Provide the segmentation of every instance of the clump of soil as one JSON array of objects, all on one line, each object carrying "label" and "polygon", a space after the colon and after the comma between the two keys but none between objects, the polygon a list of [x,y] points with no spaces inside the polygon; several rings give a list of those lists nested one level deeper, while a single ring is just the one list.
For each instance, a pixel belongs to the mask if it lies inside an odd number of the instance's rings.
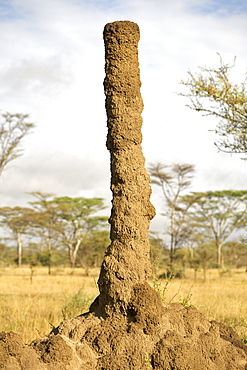
[{"label": "clump of soil", "polygon": [[247,348],[232,329],[216,322],[210,322],[194,308],[175,304],[164,305],[156,291],[148,283],[151,269],[150,264],[148,234],[149,224],[155,213],[154,208],[150,202],[151,190],[141,147],[142,136],[141,131],[142,121],[141,114],[143,106],[140,90],[138,55],[139,27],[134,23],[125,21],[111,23],[105,26],[104,34],[106,57],[106,76],[104,84],[105,88],[108,132],[107,145],[111,155],[111,188],[113,195],[111,216],[109,221],[111,225],[111,243],[107,250],[102,265],[98,284],[100,293],[86,314],[64,321],[47,336],[34,341],[29,345],[24,345],[20,337],[14,333],[0,333],[0,369],[9,370],[150,370],[247,370]]},{"label": "clump of soil", "polygon": [[[216,322],[210,322],[193,307],[184,307],[179,304],[171,304],[162,306],[162,316],[158,322],[154,312],[146,309],[145,305],[151,301],[137,295],[129,316],[114,315],[108,318],[97,317],[93,312],[63,322],[46,337],[36,340],[26,347],[19,336],[13,333],[0,333],[0,369],[9,370],[138,370],[243,370],[247,369],[247,346],[242,343],[236,333],[230,328]],[[142,293],[141,286],[138,293]]]}]

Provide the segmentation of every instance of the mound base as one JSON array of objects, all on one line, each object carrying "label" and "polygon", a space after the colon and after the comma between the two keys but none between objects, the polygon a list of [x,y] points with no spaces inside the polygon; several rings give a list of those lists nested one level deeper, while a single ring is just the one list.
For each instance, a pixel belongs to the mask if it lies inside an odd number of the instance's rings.
[{"label": "mound base", "polygon": [[0,333],[0,369],[5,370],[125,370],[211,370],[247,370],[247,346],[241,342],[237,334],[230,328],[216,322],[209,322],[195,307],[185,307],[179,304],[173,304],[163,305],[159,322],[157,322],[157,312],[153,311],[155,303],[153,304],[154,294],[151,292],[150,301],[147,303],[147,288],[143,293],[139,286],[139,293],[133,301],[128,316],[122,316],[117,314],[107,318],[103,318],[92,312],[64,321],[46,337],[35,340],[29,345],[24,345],[20,337],[14,333]]}]

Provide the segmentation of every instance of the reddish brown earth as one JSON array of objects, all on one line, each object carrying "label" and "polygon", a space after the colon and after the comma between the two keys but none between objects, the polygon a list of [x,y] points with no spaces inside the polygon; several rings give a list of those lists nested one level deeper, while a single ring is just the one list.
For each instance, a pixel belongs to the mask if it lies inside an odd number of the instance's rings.
[{"label": "reddish brown earth", "polygon": [[107,24],[104,31],[106,62],[106,76],[104,84],[105,88],[108,132],[107,147],[111,154],[111,188],[113,195],[111,216],[109,221],[111,225],[111,243],[106,252],[98,283],[100,292],[87,314],[64,321],[46,337],[37,339],[29,345],[24,345],[21,338],[15,333],[0,333],[0,369],[11,370],[150,370],[247,370],[247,348],[232,329],[216,322],[210,322],[193,307],[187,307],[177,304],[164,305],[159,296],[149,285],[150,268],[148,234],[149,224],[155,213],[150,201],[151,190],[141,147],[142,136],[141,131],[142,121],[141,114],[143,106],[140,90],[138,55],[139,27],[134,23],[125,21]]}]

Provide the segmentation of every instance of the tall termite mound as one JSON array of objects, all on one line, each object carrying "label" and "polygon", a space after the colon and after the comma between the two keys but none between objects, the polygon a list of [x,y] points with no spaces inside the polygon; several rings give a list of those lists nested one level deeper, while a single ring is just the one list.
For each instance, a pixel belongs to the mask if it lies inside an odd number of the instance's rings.
[{"label": "tall termite mound", "polygon": [[149,178],[146,172],[141,147],[142,136],[141,131],[142,122],[141,115],[143,105],[140,93],[140,83],[137,48],[139,37],[139,29],[135,23],[125,21],[106,24],[104,32],[106,63],[106,76],[104,84],[105,88],[108,131],[107,146],[111,155],[111,187],[113,195],[110,221],[111,227],[111,243],[106,252],[99,278],[99,295],[90,307],[90,312],[64,321],[48,335],[32,342],[28,347],[16,333],[0,333],[0,369],[5,370],[141,370],[147,369],[164,370],[247,370],[247,348],[232,329],[216,322],[210,322],[193,307],[185,307],[179,304],[162,304],[160,297],[148,284],[150,269],[148,235],[149,224],[155,212],[150,202],[150,191]]},{"label": "tall termite mound", "polygon": [[[151,190],[149,177],[145,168],[145,160],[141,149],[142,135],[141,131],[143,103],[140,91],[141,84],[138,57],[139,28],[137,24],[126,21],[107,24],[104,30],[105,54],[105,70],[106,74],[104,85],[106,100],[107,124],[108,128],[107,145],[111,158],[111,188],[113,196],[111,215],[109,221],[111,225],[110,239],[111,243],[104,258],[98,283],[100,292],[97,301],[99,312],[104,315],[110,315],[112,312],[129,315],[134,313],[131,303],[133,296],[151,294],[147,280],[150,275],[150,260],[149,255],[150,251],[148,233],[150,221],[155,216],[155,211],[150,201]],[[159,305],[157,298],[151,297]],[[96,304],[91,309],[97,310]]]}]

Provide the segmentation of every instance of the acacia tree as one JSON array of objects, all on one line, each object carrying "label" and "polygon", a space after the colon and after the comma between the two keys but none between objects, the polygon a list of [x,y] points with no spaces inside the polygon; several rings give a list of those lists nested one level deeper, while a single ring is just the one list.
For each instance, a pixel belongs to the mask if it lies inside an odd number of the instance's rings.
[{"label": "acacia tree", "polygon": [[83,240],[83,237],[91,230],[96,229],[100,225],[105,224],[108,218],[104,216],[92,216],[96,213],[104,208],[103,199],[99,198],[93,198],[89,199],[85,198],[56,197],[52,202],[57,212],[58,217],[56,225],[56,231],[59,236],[59,240],[68,247],[70,262],[73,269],[75,266],[77,254]]},{"label": "acacia tree", "polygon": [[185,223],[185,217],[191,205],[192,204],[181,202],[181,198],[182,192],[190,187],[192,179],[194,175],[195,169],[194,165],[190,164],[179,164],[167,165],[163,163],[156,163],[150,165],[148,170],[153,184],[157,185],[161,188],[167,209],[167,213],[163,214],[169,218],[169,226],[167,229],[167,233],[170,238],[170,268],[172,272],[173,270],[174,258],[176,249],[187,233],[188,229]]},{"label": "acacia tree", "polygon": [[33,206],[35,211],[34,216],[31,221],[30,227],[30,231],[35,237],[39,236],[41,243],[45,245],[48,252],[48,273],[50,276],[51,272],[52,262],[51,264],[52,257],[52,253],[57,244],[58,235],[56,231],[56,224],[58,216],[56,211],[51,202],[50,203],[50,198],[54,196],[54,194],[48,193],[43,193],[38,191],[29,193],[34,196],[37,200],[29,203]]},{"label": "acacia tree", "polygon": [[95,198],[89,199],[85,198],[55,197],[50,194],[46,194],[39,192],[30,193],[35,196],[38,200],[30,203],[33,208],[11,207],[6,207],[0,208],[0,225],[6,227],[12,234],[17,243],[18,257],[18,266],[21,266],[23,245],[22,240],[22,235],[27,235],[38,240],[37,238],[47,246],[48,254],[48,273],[51,274],[51,261],[52,251],[55,246],[65,246],[68,248],[71,267],[74,269],[78,252],[80,247],[84,247],[85,257],[85,267],[87,263],[87,244],[90,250],[90,244],[94,244],[94,248],[96,255],[100,254],[95,250],[100,249],[104,235],[103,249],[109,233],[102,235],[101,240],[98,240],[100,233],[96,232],[104,229],[106,225],[107,217],[94,215],[104,207],[102,198]]},{"label": "acacia tree", "polygon": [[243,267],[247,267],[247,251],[246,244],[242,241],[240,241],[232,240],[226,243],[225,243],[224,247],[225,253],[224,252],[226,262],[232,267],[237,267],[235,268]]},{"label": "acacia tree", "polygon": [[34,215],[34,211],[32,209],[25,207],[25,208],[16,206],[18,207],[4,207],[0,208],[0,218],[1,216],[0,224],[6,228],[12,233],[13,237],[17,244],[17,255],[18,267],[21,267],[22,263],[23,243],[22,239],[22,235],[27,234],[29,227],[29,220],[33,219]]},{"label": "acacia tree", "polygon": [[50,200],[51,194],[46,195],[38,192],[34,192],[33,195],[39,198],[39,200],[31,203],[35,208],[41,211],[40,223],[36,223],[36,227],[42,229],[42,233],[46,238],[51,246],[51,240],[55,240],[57,244],[64,245],[68,248],[70,263],[73,269],[75,266],[76,260],[79,248],[82,246],[83,239],[87,237],[87,233],[100,227],[105,225],[108,218],[104,216],[92,216],[97,212],[105,208],[103,202],[102,198],[89,198],[78,197],[72,198],[67,196],[61,197],[54,197]]},{"label": "acacia tree", "polygon": [[[241,191],[226,190],[222,191],[211,191],[199,193],[191,193],[192,202],[191,200],[192,205],[190,209],[190,215],[191,223],[197,231],[197,233],[202,233],[209,241],[213,239],[217,250],[217,264],[222,267],[222,248],[224,243],[232,234],[236,230],[243,225],[243,221],[245,217],[247,200],[247,191]],[[190,197],[187,194],[187,199]]]},{"label": "acacia tree", "polygon": [[190,98],[191,103],[189,107],[195,110],[204,113],[205,116],[212,115],[217,117],[219,121],[214,132],[219,136],[219,140],[215,144],[219,150],[230,153],[240,153],[247,154],[247,91],[246,87],[247,79],[246,75],[243,82],[239,85],[232,83],[229,76],[231,68],[235,66],[235,59],[233,65],[225,64],[220,58],[220,66],[218,69],[212,68],[200,68],[200,72],[194,74],[188,70],[189,80],[180,82],[190,90],[187,94],[179,94]]},{"label": "acacia tree", "polygon": [[8,163],[20,156],[23,152],[20,146],[22,140],[30,131],[34,126],[34,124],[26,122],[26,120],[29,116],[26,114],[13,114],[0,112],[0,176],[8,164]]},{"label": "acacia tree", "polygon": [[[13,114],[6,112],[0,112],[0,176],[1,176],[7,165],[22,154],[22,150],[20,146],[23,139],[30,131],[34,126],[34,124],[26,122],[26,119],[30,116],[23,114]],[[0,209],[0,214],[2,218],[1,224],[7,226],[12,232],[17,240],[18,260],[18,266],[21,266],[22,260],[22,245],[21,234],[25,233],[27,226],[22,220],[23,213],[27,214],[31,210],[27,208],[15,207],[14,208],[8,207],[4,207]]]}]

